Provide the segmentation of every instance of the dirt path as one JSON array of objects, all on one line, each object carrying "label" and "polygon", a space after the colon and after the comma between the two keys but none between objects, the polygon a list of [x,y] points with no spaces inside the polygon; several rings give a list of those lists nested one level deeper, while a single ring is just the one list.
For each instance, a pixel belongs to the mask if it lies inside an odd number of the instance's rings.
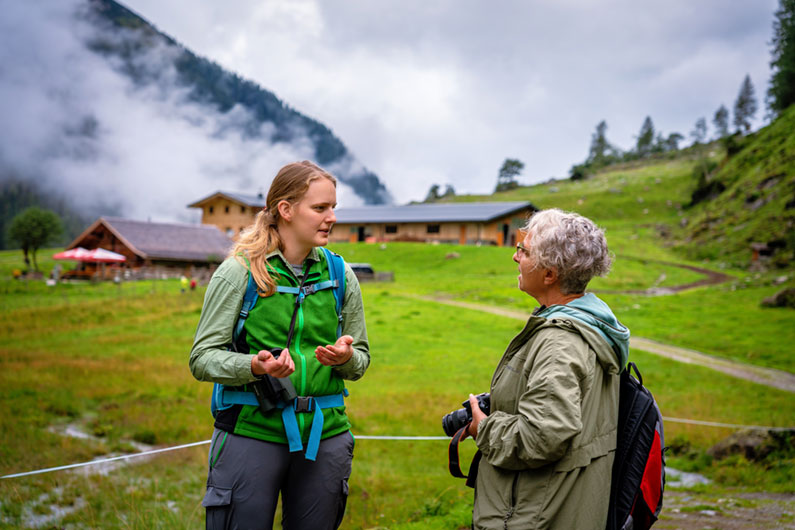
[{"label": "dirt path", "polygon": [[737,530],[746,529],[795,529],[795,520],[792,515],[795,504],[795,495],[789,494],[755,493],[736,493],[719,497],[707,494],[679,491],[666,491],[660,520],[654,525],[654,529],[700,530],[707,529]]},{"label": "dirt path", "polygon": [[623,256],[620,258],[647,263],[655,263],[690,270],[704,275],[704,278],[690,283],[667,287],[653,287],[642,290],[594,290],[593,292],[607,293],[612,294],[635,294],[653,296],[669,295],[699,287],[724,283],[733,279],[733,277],[722,273],[703,268],[693,266],[658,260],[649,260],[635,257]]},{"label": "dirt path", "polygon": [[[740,363],[711,356],[697,351],[664,344],[649,339],[638,337],[631,337],[630,342],[631,347],[689,364],[693,364],[713,369],[732,376],[790,392],[795,392],[795,375],[787,372]],[[438,297],[416,296],[420,299],[457,307],[486,312],[522,321],[526,321],[529,315],[521,311],[493,306],[477,304]]]}]

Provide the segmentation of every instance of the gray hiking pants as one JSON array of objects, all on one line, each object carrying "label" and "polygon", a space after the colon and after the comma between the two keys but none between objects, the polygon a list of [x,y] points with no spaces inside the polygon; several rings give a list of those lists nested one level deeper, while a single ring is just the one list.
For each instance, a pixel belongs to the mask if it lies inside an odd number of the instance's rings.
[{"label": "gray hiking pants", "polygon": [[316,461],[305,460],[303,452],[290,453],[287,444],[272,443],[236,435],[215,429],[210,448],[207,491],[202,504],[206,509],[206,529],[211,530],[227,530],[272,529],[279,492],[282,496],[282,525],[285,530],[336,530],[343,518],[348,492],[348,481],[351,471],[354,441],[350,431],[321,441]]}]

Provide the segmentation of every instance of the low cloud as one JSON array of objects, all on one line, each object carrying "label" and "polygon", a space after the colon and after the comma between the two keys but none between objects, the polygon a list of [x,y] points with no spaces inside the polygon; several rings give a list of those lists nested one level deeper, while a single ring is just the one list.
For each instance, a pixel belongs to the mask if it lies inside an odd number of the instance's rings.
[{"label": "low cloud", "polygon": [[[185,207],[188,203],[218,190],[252,193],[266,191],[277,170],[289,161],[311,158],[315,149],[308,138],[299,136],[290,144],[268,142],[272,125],[265,123],[259,135],[244,134],[244,125],[252,122],[248,110],[238,106],[225,113],[189,100],[187,90],[179,85],[172,63],[174,50],[161,44],[136,57],[136,67],[149,74],[146,83],[135,83],[123,72],[121,63],[88,50],[86,43],[99,36],[105,39],[138,38],[123,31],[110,33],[85,20],[86,2],[54,0],[29,2],[1,1],[3,16],[0,22],[0,113],[4,132],[0,147],[0,172],[35,181],[45,190],[69,197],[75,205],[90,215],[113,214],[139,219],[196,222],[200,214]],[[345,184],[339,184],[338,199],[341,205],[358,205],[362,202]]]}]

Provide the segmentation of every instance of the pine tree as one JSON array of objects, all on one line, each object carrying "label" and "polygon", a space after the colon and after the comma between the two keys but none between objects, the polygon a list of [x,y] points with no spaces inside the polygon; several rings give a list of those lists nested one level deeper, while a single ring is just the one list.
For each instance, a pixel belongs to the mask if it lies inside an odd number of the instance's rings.
[{"label": "pine tree", "polygon": [[754,89],[749,75],[746,75],[740,89],[734,108],[734,124],[738,132],[744,132],[746,134],[751,130],[751,120],[755,115],[757,108],[757,102],[754,95]]},{"label": "pine tree", "polygon": [[679,142],[684,139],[683,135],[677,132],[674,132],[669,135],[665,141],[665,151],[675,151],[679,150]]},{"label": "pine tree", "polygon": [[713,118],[713,123],[716,130],[716,137],[721,139],[729,135],[729,110],[722,104],[717,110]]},{"label": "pine tree", "polygon": [[440,192],[440,186],[437,184],[433,184],[430,188],[425,198],[424,202],[433,202],[437,200],[441,197]]},{"label": "pine tree", "polygon": [[655,132],[651,118],[647,116],[644,121],[637,139],[636,148],[638,156],[643,157],[647,156],[651,153],[655,136]]},{"label": "pine tree", "polygon": [[771,113],[775,116],[795,102],[795,0],[781,0],[779,9],[775,14],[775,19],[773,23],[774,35],[771,43],[773,47],[771,65],[773,72],[767,94],[767,104]]},{"label": "pine tree", "polygon": [[589,151],[589,155],[586,163],[600,166],[606,163],[608,155],[614,150],[606,138],[606,134],[607,126],[606,121],[602,120],[596,127],[596,130],[593,134]]},{"label": "pine tree", "polygon": [[707,135],[707,126],[705,118],[701,117],[696,121],[694,129],[690,134],[694,140],[694,144],[700,144],[706,139]]}]

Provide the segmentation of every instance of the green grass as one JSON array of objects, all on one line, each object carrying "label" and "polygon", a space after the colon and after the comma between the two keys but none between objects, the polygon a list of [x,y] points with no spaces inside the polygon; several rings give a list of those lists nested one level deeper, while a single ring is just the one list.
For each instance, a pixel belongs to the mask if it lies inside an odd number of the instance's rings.
[{"label": "green grass", "polygon": [[[203,289],[181,295],[174,280],[46,286],[43,281],[10,280],[13,269],[22,267],[21,252],[0,252],[0,404],[0,474],[80,462],[113,452],[133,451],[131,440],[167,446],[209,439],[213,425],[209,412],[210,384],[196,382],[188,372],[188,354],[201,306]],[[708,262],[687,259],[671,245],[671,235],[691,212],[683,208],[693,188],[692,160],[668,160],[633,168],[612,169],[583,182],[553,182],[486,197],[459,197],[455,200],[528,200],[540,207],[557,207],[586,214],[604,227],[616,261],[609,277],[591,282],[634,335],[740,361],[794,372],[795,311],[760,308],[759,301],[784,286],[795,286],[792,269],[752,275],[712,259]],[[529,313],[536,303],[516,289],[517,271],[508,248],[391,243],[387,245],[343,244],[333,246],[351,262],[371,262],[377,271],[394,271],[395,282],[362,284],[372,353],[372,367],[361,381],[350,383],[349,411],[355,435],[441,435],[440,417],[456,408],[468,394],[485,390],[501,353],[523,322],[491,314],[443,305],[417,297],[456,299]],[[19,528],[35,514],[49,514],[53,504],[75,510],[44,525],[69,527],[194,528],[203,526],[202,498],[206,473],[207,446],[164,454],[102,475],[60,472],[0,481],[0,528]],[[382,441],[358,439],[345,528],[434,529],[469,528],[472,492],[446,472],[446,441]],[[630,357],[638,363],[665,416],[744,425],[795,426],[792,394],[735,379],[705,368],[678,363],[633,349]],[[668,459],[675,467],[704,473],[716,482],[707,491],[793,491],[793,457],[783,454],[760,464],[735,458],[717,462],[706,457],[705,449],[731,433],[730,429],[666,423],[666,440],[687,448]],[[657,297],[621,292],[691,283],[701,276],[671,263],[715,267],[733,278],[725,284]],[[95,436],[91,439],[67,438],[53,431],[72,424]],[[53,266],[52,255],[58,248],[39,252],[39,262],[46,277]],[[474,451],[472,442],[465,442],[461,459],[468,463]]]},{"label": "green grass", "polygon": [[[187,367],[187,356],[200,310],[202,291],[180,294],[176,281],[137,284],[61,286],[73,291],[5,280],[0,333],[0,402],[5,413],[0,421],[0,470],[3,474],[89,460],[112,451],[131,451],[130,440],[138,439],[168,446],[210,438],[209,396],[211,385],[193,381]],[[408,245],[343,245],[340,249],[350,261],[370,261],[395,272],[395,283],[362,284],[374,362],[363,380],[351,384],[348,403],[355,434],[441,435],[440,419],[470,393],[484,391],[506,343],[523,326],[520,321],[416,299],[416,295],[449,296],[529,310],[534,304],[515,289],[515,267],[510,261],[510,249]],[[202,526],[201,500],[205,479],[207,446],[167,454],[99,476],[64,472],[0,481],[0,527],[15,528],[29,520],[29,513],[47,514],[51,503],[78,508],[57,521],[59,525],[138,528],[193,528]],[[345,528],[467,528],[470,516],[472,491],[446,473],[446,442],[360,440],[357,445]],[[666,416],[743,424],[794,425],[790,394],[736,380],[704,368],[685,366],[633,349],[631,357],[639,363]],[[676,297],[651,298],[614,295],[611,301],[623,318],[664,328],[679,329],[700,313],[692,301],[678,299],[678,319],[655,309],[632,309],[631,303],[675,304]],[[745,479],[751,489],[787,490],[792,466],[785,458],[777,474],[752,465],[744,467],[696,464],[727,486]],[[664,267],[619,258],[615,267],[634,278],[604,280],[612,289],[645,284],[655,283]],[[673,424],[666,425],[666,436],[686,440],[698,452],[728,434],[728,430]],[[754,288],[724,293],[736,304],[721,304],[738,316],[748,312],[740,305],[755,300]],[[49,430],[71,423],[96,436],[93,440],[68,439]],[[474,444],[466,442],[461,459],[468,464]],[[785,319],[770,326],[782,333]],[[707,345],[720,338],[704,333]],[[459,252],[460,258],[444,259],[449,252]],[[14,261],[5,252],[0,255],[6,263]]]}]

